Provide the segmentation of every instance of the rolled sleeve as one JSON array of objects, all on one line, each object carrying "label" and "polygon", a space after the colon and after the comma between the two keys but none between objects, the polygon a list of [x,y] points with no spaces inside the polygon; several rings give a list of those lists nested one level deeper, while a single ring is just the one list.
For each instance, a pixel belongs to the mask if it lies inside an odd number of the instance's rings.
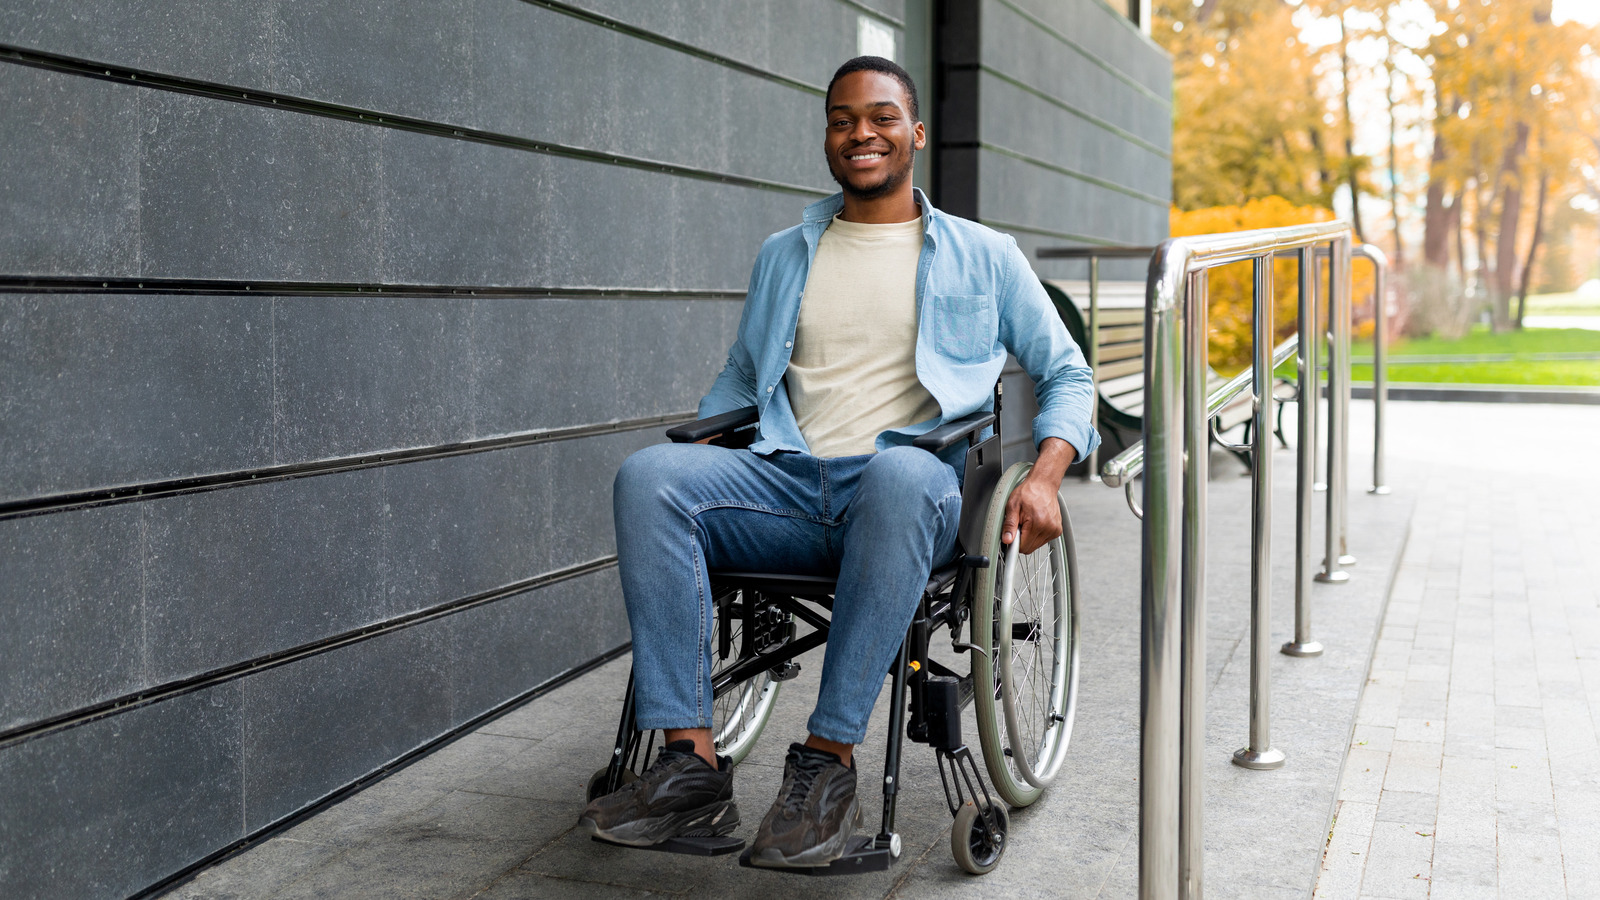
[{"label": "rolled sleeve", "polygon": [[765,243],[752,272],[736,335],[724,365],[707,394],[700,401],[697,413],[699,419],[757,405],[755,366],[746,341],[746,331],[749,323],[752,299],[757,297],[768,249]]},{"label": "rolled sleeve", "polygon": [[1100,436],[1090,424],[1090,415],[1095,398],[1092,373],[1080,348],[1070,336],[1043,287],[1015,243],[1007,239],[1005,280],[999,303],[1001,341],[1033,379],[1039,412],[1032,422],[1032,436],[1036,447],[1049,437],[1061,438],[1073,446],[1079,459],[1084,459],[1100,444]]}]

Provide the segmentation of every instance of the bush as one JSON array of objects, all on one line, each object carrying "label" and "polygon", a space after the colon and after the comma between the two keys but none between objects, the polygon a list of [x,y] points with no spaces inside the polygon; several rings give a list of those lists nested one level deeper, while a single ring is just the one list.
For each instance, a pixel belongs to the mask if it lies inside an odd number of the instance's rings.
[{"label": "bush", "polygon": [[1403,332],[1408,338],[1433,336],[1445,339],[1456,339],[1466,335],[1483,306],[1481,299],[1468,296],[1453,270],[1419,264],[1405,273],[1402,279],[1405,296],[1407,300]]},{"label": "bush", "polygon": [[[1253,314],[1252,305],[1253,263],[1243,262],[1212,269],[1209,278],[1210,363],[1224,373],[1241,370],[1251,363]],[[1335,217],[1330,209],[1313,206],[1296,206],[1280,196],[1271,196],[1246,202],[1243,206],[1224,206],[1188,211],[1172,209],[1169,225],[1173,236],[1199,235],[1328,221]],[[1275,344],[1295,333],[1298,326],[1298,260],[1285,258],[1273,262]],[[1373,281],[1370,266],[1356,265],[1352,295],[1357,310],[1370,309]],[[1365,331],[1371,331],[1369,311]]]}]

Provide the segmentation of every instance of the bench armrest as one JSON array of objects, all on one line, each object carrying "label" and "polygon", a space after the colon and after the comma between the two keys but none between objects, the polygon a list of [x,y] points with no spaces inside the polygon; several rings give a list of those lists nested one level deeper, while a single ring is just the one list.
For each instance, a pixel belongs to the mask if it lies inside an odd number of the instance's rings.
[{"label": "bench armrest", "polygon": [[736,431],[752,428],[759,422],[758,407],[751,406],[693,421],[670,429],[665,434],[674,443],[693,443],[731,434]]},{"label": "bench armrest", "polygon": [[975,437],[977,433],[990,426],[997,420],[994,412],[979,411],[936,428],[915,438],[911,445],[937,454],[960,441]]}]

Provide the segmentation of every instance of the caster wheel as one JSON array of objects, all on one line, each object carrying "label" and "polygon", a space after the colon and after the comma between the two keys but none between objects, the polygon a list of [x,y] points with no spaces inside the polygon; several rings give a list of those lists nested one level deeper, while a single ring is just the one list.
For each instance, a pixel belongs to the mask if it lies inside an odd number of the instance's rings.
[{"label": "caster wheel", "polygon": [[983,817],[975,804],[969,801],[960,808],[955,817],[951,833],[951,852],[957,864],[968,873],[979,875],[988,873],[998,864],[1005,850],[1005,837],[1008,827],[1009,819],[1005,806],[999,803],[991,807],[997,820],[996,827],[997,834],[991,837]]},{"label": "caster wheel", "polygon": [[[605,793],[604,788],[607,772],[607,767],[602,767],[594,773],[588,781],[586,794],[587,800],[592,801]],[[623,769],[620,783],[624,785],[637,780],[639,776],[630,769]]]}]

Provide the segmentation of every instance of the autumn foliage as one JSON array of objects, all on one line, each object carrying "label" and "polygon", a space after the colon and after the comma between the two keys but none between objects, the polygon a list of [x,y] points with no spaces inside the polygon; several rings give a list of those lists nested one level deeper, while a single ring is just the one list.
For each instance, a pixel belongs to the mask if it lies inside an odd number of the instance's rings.
[{"label": "autumn foliage", "polygon": [[[1340,209],[1363,239],[1382,246],[1397,270],[1393,285],[1412,286],[1417,302],[1454,291],[1448,302],[1469,318],[1491,310],[1496,328],[1520,325],[1522,303],[1551,228],[1572,230],[1578,219],[1561,211],[1587,208],[1585,229],[1595,227],[1593,209],[1600,204],[1600,28],[1567,17],[1549,0],[1155,0],[1153,36],[1173,55],[1174,75],[1173,202],[1185,212],[1174,217],[1174,234],[1214,230],[1234,222],[1277,224],[1287,209]],[[1217,317],[1220,356],[1239,361],[1249,338],[1231,322],[1231,288]],[[1439,318],[1417,315],[1414,324]]]},{"label": "autumn foliage", "polygon": [[[1235,263],[1211,270],[1209,278],[1210,359],[1212,367],[1228,374],[1243,369],[1251,362],[1253,317],[1253,263]],[[1281,196],[1268,196],[1237,205],[1212,207],[1188,211],[1172,208],[1170,226],[1172,236],[1209,234],[1329,221],[1335,217],[1330,209],[1313,205],[1297,206]],[[1296,259],[1277,259],[1273,266],[1275,344],[1295,333],[1298,327],[1299,271]],[[1352,294],[1361,301],[1372,296],[1373,276],[1369,266],[1356,265]]]}]

